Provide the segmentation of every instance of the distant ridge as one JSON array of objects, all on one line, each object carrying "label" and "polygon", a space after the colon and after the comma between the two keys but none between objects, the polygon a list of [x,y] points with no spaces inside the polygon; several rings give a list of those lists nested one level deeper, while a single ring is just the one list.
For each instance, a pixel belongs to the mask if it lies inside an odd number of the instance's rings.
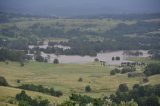
[{"label": "distant ridge", "polygon": [[51,16],[83,16],[92,15],[111,14],[141,14],[156,13],[160,13],[160,0],[0,0],[0,11],[14,13],[19,13],[36,15]]}]

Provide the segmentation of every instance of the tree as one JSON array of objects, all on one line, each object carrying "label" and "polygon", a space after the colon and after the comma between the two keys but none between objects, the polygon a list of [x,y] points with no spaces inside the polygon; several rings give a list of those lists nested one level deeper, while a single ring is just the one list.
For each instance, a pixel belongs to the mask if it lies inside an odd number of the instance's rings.
[{"label": "tree", "polygon": [[49,105],[49,101],[47,100],[43,100],[33,99],[29,96],[28,96],[24,90],[22,91],[20,91],[22,92],[16,95],[16,100],[20,101],[19,102],[19,106],[48,106]]},{"label": "tree", "polygon": [[116,60],[120,60],[120,57],[118,56],[116,56]]},{"label": "tree", "polygon": [[54,59],[53,63],[55,64],[59,64],[59,60],[58,59]]},{"label": "tree", "polygon": [[17,81],[17,83],[21,83],[21,80],[17,79],[16,83]]},{"label": "tree", "polygon": [[35,58],[36,61],[40,62],[44,62],[45,59],[40,55],[36,55]]},{"label": "tree", "polygon": [[0,76],[0,86],[8,86],[8,83],[4,77]]},{"label": "tree", "polygon": [[81,77],[77,80],[80,82],[84,81],[83,80]]},{"label": "tree", "polygon": [[118,91],[123,92],[127,92],[129,89],[127,85],[128,84],[120,84],[118,90]]},{"label": "tree", "polygon": [[160,106],[159,99],[159,97],[155,96],[151,96],[150,98],[149,96],[145,102],[145,106]]},{"label": "tree", "polygon": [[99,59],[97,58],[94,59],[95,62],[99,62]]},{"label": "tree", "polygon": [[138,106],[138,105],[134,100],[130,100],[132,101],[126,102],[121,101],[120,105],[117,106]]},{"label": "tree", "polygon": [[111,70],[110,73],[110,75],[115,75],[117,73],[113,70]]},{"label": "tree", "polygon": [[92,89],[91,88],[88,84],[85,88],[86,93],[87,92],[91,92]]}]

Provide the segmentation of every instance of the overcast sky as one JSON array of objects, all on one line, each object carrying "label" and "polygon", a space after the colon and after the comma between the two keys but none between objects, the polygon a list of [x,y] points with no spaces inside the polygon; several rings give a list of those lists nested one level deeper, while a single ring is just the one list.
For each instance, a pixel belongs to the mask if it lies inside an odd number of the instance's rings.
[{"label": "overcast sky", "polygon": [[160,14],[160,0],[0,0],[0,11],[15,12],[27,13],[34,14],[59,15],[63,16],[68,15],[88,15],[92,14],[93,15],[99,14],[103,14],[120,13],[118,14],[127,13],[155,13],[159,12]]}]

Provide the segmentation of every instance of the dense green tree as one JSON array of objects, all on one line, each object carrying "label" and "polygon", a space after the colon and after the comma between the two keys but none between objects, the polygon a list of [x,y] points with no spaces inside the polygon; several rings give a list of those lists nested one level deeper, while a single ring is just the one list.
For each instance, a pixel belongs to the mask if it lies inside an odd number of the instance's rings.
[{"label": "dense green tree", "polygon": [[54,59],[53,63],[55,64],[59,64],[59,60],[58,59]]},{"label": "dense green tree", "polygon": [[88,84],[85,88],[86,93],[87,92],[91,92],[92,90],[90,86]]}]

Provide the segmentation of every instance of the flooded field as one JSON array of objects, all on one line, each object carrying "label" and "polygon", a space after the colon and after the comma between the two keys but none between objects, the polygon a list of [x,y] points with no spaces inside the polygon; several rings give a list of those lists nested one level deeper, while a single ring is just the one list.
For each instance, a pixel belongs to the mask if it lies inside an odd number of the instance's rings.
[{"label": "flooded field", "polygon": [[[42,52],[41,55],[44,57],[49,57],[49,61],[51,64],[56,57],[58,59],[60,63],[67,64],[80,64],[84,63],[93,62],[96,57],[97,59],[98,57],[99,61],[104,61],[107,63],[105,64],[114,65],[118,65],[122,63],[123,62],[127,62],[127,58],[130,57],[134,57],[132,56],[131,56],[124,54],[124,51],[112,51],[114,52],[110,52],[98,53],[97,56],[93,57],[91,56],[87,56],[71,55],[58,55],[58,56],[54,54],[47,54]],[[138,56],[140,57],[147,57],[150,55],[147,53],[148,51],[141,50],[139,51],[143,53],[143,55]],[[112,57],[120,57],[120,60],[112,60]]]}]

